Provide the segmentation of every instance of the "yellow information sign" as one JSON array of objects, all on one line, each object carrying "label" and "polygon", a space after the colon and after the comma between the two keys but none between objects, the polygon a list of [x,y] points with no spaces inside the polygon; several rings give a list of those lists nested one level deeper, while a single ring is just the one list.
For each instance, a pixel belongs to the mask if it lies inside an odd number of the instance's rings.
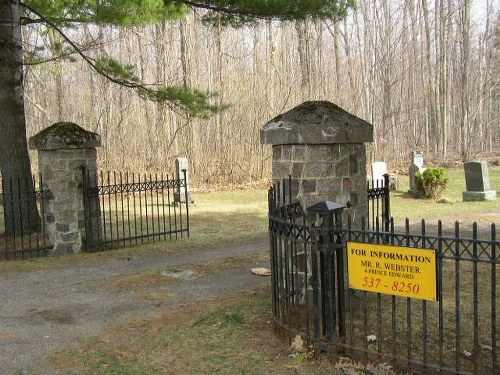
[{"label": "yellow information sign", "polygon": [[437,301],[436,274],[436,254],[435,250],[386,245],[351,242],[347,242],[348,256],[349,287],[355,289],[433,301]]}]

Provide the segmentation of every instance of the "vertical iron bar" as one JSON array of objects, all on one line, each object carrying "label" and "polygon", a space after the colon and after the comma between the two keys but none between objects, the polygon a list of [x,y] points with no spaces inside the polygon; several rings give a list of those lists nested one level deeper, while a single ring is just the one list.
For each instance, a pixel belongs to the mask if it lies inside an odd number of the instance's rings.
[{"label": "vertical iron bar", "polygon": [[458,220],[455,224],[455,289],[455,342],[455,369],[458,373],[460,370],[460,355],[461,351],[460,344],[461,346],[460,337],[460,262],[459,264],[460,256],[460,232]]},{"label": "vertical iron bar", "polygon": [[337,309],[338,331],[343,344],[345,342],[346,329],[345,314],[345,278],[346,270],[344,264],[344,248],[343,233],[342,212],[340,211],[335,214],[335,224],[337,231],[335,235],[334,241],[336,261],[337,287],[337,299],[338,305]]},{"label": "vertical iron bar", "polygon": [[[320,335],[320,318],[319,295],[319,287],[318,262],[317,258],[318,254],[318,238],[315,238],[314,242],[313,242],[311,251],[312,261],[312,276],[313,298],[313,307],[314,311],[313,320],[313,330],[314,328],[313,336],[315,340],[318,340]],[[317,236],[317,234],[314,235]]]},{"label": "vertical iron bar", "polygon": [[[284,322],[286,311],[286,291],[284,283],[284,277],[283,272],[284,268],[283,263],[283,244],[284,240],[281,235],[278,240],[278,253],[277,251],[278,258],[278,262],[279,276],[278,280],[280,295],[279,293],[280,313],[280,320]],[[280,221],[282,218],[281,213],[279,213]],[[286,323],[289,324],[289,322]]]},{"label": "vertical iron bar", "polygon": [[[148,244],[150,239],[151,238],[152,238],[153,242],[154,242],[154,235],[155,230],[154,225],[154,210],[153,206],[154,202],[154,186],[152,178],[152,174],[150,172],[149,177],[149,182],[148,180],[149,190],[149,201],[151,205],[150,214],[151,212],[151,233],[150,231],[149,233],[149,226],[147,231],[148,233]],[[146,217],[147,215],[146,221],[149,225],[149,216],[147,212]],[[147,211],[148,204],[148,200],[146,197],[146,203],[145,201],[146,209]],[[153,236],[151,237],[150,233],[152,234]],[[146,180],[146,175],[145,178]]]},{"label": "vertical iron bar", "polygon": [[168,190],[168,182],[164,177],[162,171],[161,175],[162,185],[161,193],[162,199],[161,197],[162,207],[162,211],[163,227],[163,231],[162,229],[163,235],[163,239],[166,240],[166,225],[165,206],[165,186]]},{"label": "vertical iron bar", "polygon": [[335,316],[334,292],[335,288],[335,281],[332,276],[333,270],[332,264],[333,258],[333,252],[335,244],[330,237],[330,233],[332,232],[332,218],[331,213],[324,213],[327,217],[323,217],[322,223],[323,241],[322,251],[324,260],[323,258],[324,284],[320,286],[325,292],[324,299],[322,302],[324,306],[325,318],[325,324],[326,338],[328,343],[331,343],[333,340],[336,321]]},{"label": "vertical iron bar", "polygon": [[[117,178],[116,171],[114,171],[113,174],[113,187],[114,193],[113,191],[114,208],[115,213],[114,214],[116,229],[116,237],[115,235],[116,240],[119,240],[120,236],[119,235],[119,218],[118,199],[119,193],[115,190],[117,190]],[[111,191],[110,194],[111,196]]]},{"label": "vertical iron bar", "polygon": [[[177,206],[174,201],[173,209],[174,213],[174,225],[175,235],[177,239],[178,237],[178,230],[177,219],[178,221],[177,214]],[[175,180],[176,188],[179,188],[176,190],[180,192],[181,187],[180,180],[180,179],[176,179],[178,180]]]},{"label": "vertical iron bar", "polygon": [[[110,240],[112,244],[113,238],[113,223],[112,217],[113,219],[112,207],[111,196],[112,194],[110,190],[108,193],[108,208],[109,212],[108,213],[109,226]],[[108,171],[107,174],[107,186],[109,187],[111,186],[110,171]]]},{"label": "vertical iron bar", "polygon": [[478,263],[479,259],[478,254],[478,229],[477,224],[475,221],[473,224],[473,265],[473,332],[474,330],[473,339],[473,359],[474,373],[477,374],[478,372],[478,357],[480,353],[479,342],[479,321],[478,306],[479,302],[478,293]]},{"label": "vertical iron bar", "polygon": [[168,182],[167,195],[168,210],[169,228],[169,236],[171,240],[172,238],[172,222],[171,209],[172,205],[171,196],[171,182],[176,182],[174,181],[169,179],[168,173],[166,177],[166,178]]},{"label": "vertical iron bar", "polygon": [[156,187],[155,189],[156,201],[157,211],[156,209],[157,217],[157,226],[158,240],[161,241],[161,221],[160,210],[159,195],[160,197],[159,189],[161,189],[161,180],[158,180],[158,175],[159,174],[155,173],[155,183]]},{"label": "vertical iron bar", "polygon": [[[353,322],[354,320],[353,313],[354,315],[352,302],[353,296],[353,292],[349,287],[348,292],[348,298],[349,320],[349,346],[352,347],[354,340],[354,326]],[[351,233],[352,227],[352,216],[349,214],[347,217],[348,220],[347,225],[347,232],[348,236],[347,241],[351,241],[352,231]],[[362,216],[361,230],[364,231],[365,229],[365,218],[366,217]]]},{"label": "vertical iron bar", "polygon": [[[27,220],[28,220],[27,224],[28,232],[28,250],[29,248],[28,254],[30,254],[32,249],[32,229],[31,220],[30,209],[33,202],[34,202],[34,208],[37,213],[36,206],[36,192],[34,182],[34,177],[32,174],[30,182],[29,178],[25,178],[26,192],[24,193],[26,196]],[[38,228],[36,228],[35,234],[37,234]],[[27,187],[30,186],[30,188]]]},{"label": "vertical iron bar", "polygon": [[496,270],[498,263],[496,252],[496,248],[497,244],[496,239],[496,226],[493,222],[491,225],[491,259],[490,259],[492,267],[491,270],[491,336],[492,356],[492,375],[497,367],[497,334],[496,336],[497,328],[497,301],[496,288],[497,284],[496,275]]},{"label": "vertical iron bar", "polygon": [[[407,361],[409,372],[412,373],[412,326],[411,321],[412,323],[411,314],[411,299],[406,297],[407,307],[407,335],[406,339],[407,343]],[[410,220],[406,219],[405,227],[406,239],[406,246],[410,247],[410,228],[409,221]]]},{"label": "vertical iron bar", "polygon": [[131,222],[130,215],[130,194],[134,195],[133,189],[130,188],[131,186],[129,182],[129,172],[125,172],[125,178],[127,186],[127,227],[128,231],[129,245],[132,245]]},{"label": "vertical iron bar", "polygon": [[[428,338],[427,315],[427,301],[422,299],[422,335],[423,353],[422,357],[424,370],[427,369],[428,355],[428,347],[427,349],[428,342]],[[426,221],[422,220],[421,233],[421,247],[426,249],[426,227],[425,222]]]},{"label": "vertical iron bar", "polygon": [[146,231],[146,235],[145,237],[147,241],[148,244],[149,242],[149,215],[148,204],[148,200],[150,193],[150,189],[147,177],[147,174],[144,174],[143,178],[144,188],[144,201],[145,215]]},{"label": "vertical iron bar", "polygon": [[138,230],[137,215],[136,196],[136,192],[135,173],[132,173],[132,184],[134,187],[133,191],[132,189],[133,199],[134,221],[134,231],[135,243],[137,246],[138,242]]},{"label": "vertical iron bar", "polygon": [[275,283],[277,268],[276,270],[275,255],[274,238],[275,234],[274,234],[272,221],[273,209],[273,186],[268,191],[268,220],[270,248],[270,254],[271,276],[272,303],[273,309],[273,316],[276,320],[277,315],[276,312],[276,305],[277,301],[276,296],[276,281]]},{"label": "vertical iron bar", "polygon": [[142,209],[142,192],[141,175],[142,174],[138,173],[138,192],[139,198],[138,196],[139,204],[139,208],[140,232],[141,244],[145,243],[144,242],[144,225]]},{"label": "vertical iron bar", "polygon": [[188,192],[187,172],[187,170],[185,169],[183,169],[183,174],[185,185],[184,187],[185,191],[185,197],[186,197],[185,201],[186,219],[186,223],[187,235],[189,238],[190,234],[190,226],[189,211]]},{"label": "vertical iron bar", "polygon": [[[107,233],[106,220],[107,215],[106,212],[106,203],[105,205],[106,199],[105,197],[104,192],[101,192],[100,197],[97,198],[102,206],[102,217],[103,239],[106,243],[108,237]],[[98,186],[99,185],[105,186],[105,177],[103,171],[101,171],[99,176],[100,182],[98,182]],[[97,174],[97,170],[95,173]]]},{"label": "vertical iron bar", "polygon": [[[392,294],[391,299],[391,320],[392,342],[392,358],[395,359],[397,358],[397,352],[396,347],[397,349],[396,340],[397,333],[396,320],[396,313],[397,315],[396,306],[396,296]],[[395,240],[394,229],[395,231],[394,225],[394,221],[391,217],[390,223],[391,227],[391,232],[390,245],[394,245]]]},{"label": "vertical iron bar", "polygon": [[[368,333],[368,322],[367,299],[367,293],[366,291],[362,291],[363,315],[363,335],[362,335],[364,354],[364,361],[367,362],[368,358],[368,343],[367,339]],[[364,230],[362,232],[362,241],[360,242],[366,242],[367,232],[368,231]],[[371,225],[370,227],[367,229],[371,229]],[[373,214],[373,209],[372,211],[372,216]],[[372,220],[372,224],[373,226],[373,222]]]},{"label": "vertical iron bar", "polygon": [[[290,300],[290,282],[289,278],[290,273],[289,266],[290,259],[289,258],[289,239],[285,237],[283,240],[284,244],[284,266],[282,269],[284,273],[284,286],[285,292],[284,296],[285,308],[287,316],[287,320],[291,325],[291,318],[290,303],[289,298]],[[288,222],[285,224],[289,226],[288,219],[285,214],[283,219]]]},{"label": "vertical iron bar", "polygon": [[124,200],[123,187],[124,189],[123,180],[123,176],[122,172],[119,172],[120,188],[121,211],[122,229],[121,237],[123,238],[123,244],[125,247],[126,243],[126,239],[125,241],[126,236],[126,232],[125,227],[126,226],[125,219]]},{"label": "vertical iron bar", "polygon": [[[179,234],[181,237],[182,238],[184,224],[183,219],[182,211],[183,209],[182,204],[183,203],[179,202],[178,211],[178,215],[179,221],[178,220],[179,225],[178,227],[179,231]],[[182,187],[182,180],[180,183],[180,187]],[[179,188],[179,192],[181,191]]]},{"label": "vertical iron bar", "polygon": [[[304,274],[304,285],[303,289],[305,294],[304,300],[305,298],[306,321],[306,331],[308,336],[310,336],[311,328],[310,306],[309,295],[309,285],[308,262],[308,258],[309,260],[308,251],[311,242],[306,241],[304,244],[305,269]],[[303,216],[303,224],[306,225],[306,220]],[[309,242],[309,247],[308,245]]]},{"label": "vertical iron bar", "polygon": [[[380,293],[376,293],[376,308],[377,324],[376,322],[377,336],[376,344],[377,346],[377,358],[381,358],[382,331],[382,302]],[[376,243],[379,244],[381,243],[380,234],[380,216],[377,215],[376,220]],[[377,186],[379,183],[377,179]]]},{"label": "vertical iron bar", "polygon": [[442,221],[440,219],[438,222],[438,280],[438,291],[438,313],[439,345],[439,367],[442,368],[444,367],[444,314],[443,309],[444,307],[443,294],[443,234]]},{"label": "vertical iron bar", "polygon": [[386,232],[389,232],[390,224],[390,189],[389,174],[384,174],[384,202],[383,206],[384,212],[383,211],[385,227],[384,225],[384,227]]}]

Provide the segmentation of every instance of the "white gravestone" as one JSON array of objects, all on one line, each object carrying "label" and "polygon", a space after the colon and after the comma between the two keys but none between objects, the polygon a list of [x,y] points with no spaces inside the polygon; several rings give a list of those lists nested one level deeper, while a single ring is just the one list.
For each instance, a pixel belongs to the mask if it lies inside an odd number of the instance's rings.
[{"label": "white gravestone", "polygon": [[412,159],[412,165],[416,165],[417,166],[421,169],[424,168],[424,159],[423,152],[419,151],[414,151],[411,153]]}]

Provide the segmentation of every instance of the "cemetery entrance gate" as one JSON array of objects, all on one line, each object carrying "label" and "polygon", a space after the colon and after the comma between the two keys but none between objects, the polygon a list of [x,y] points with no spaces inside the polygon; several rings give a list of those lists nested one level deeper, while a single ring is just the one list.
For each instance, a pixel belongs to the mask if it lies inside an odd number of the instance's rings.
[{"label": "cemetery entrance gate", "polygon": [[[370,218],[354,224],[345,206],[331,202],[321,202],[305,209],[297,202],[292,202],[292,195],[276,186],[269,189],[269,224],[272,276],[273,315],[277,328],[292,339],[297,335],[302,336],[314,349],[351,357],[367,362],[387,363],[399,370],[425,374],[498,374],[499,339],[497,269],[500,263],[500,243],[496,237],[496,229],[494,223],[485,233],[474,223],[471,230],[464,230],[457,222],[453,228],[447,230],[440,220],[436,226],[424,223],[412,224],[407,220],[400,226],[390,219],[388,183],[386,188],[368,188]],[[419,249],[435,254],[435,296],[433,300],[415,298],[404,293],[410,283],[410,292],[420,291],[413,280],[406,280],[400,295],[368,290],[376,284],[379,277],[369,274],[349,275],[347,246],[353,243],[375,246],[397,246],[410,254]],[[360,277],[364,291],[349,286],[350,277]]]},{"label": "cemetery entrance gate", "polygon": [[169,239],[181,238],[190,234],[189,207],[186,170],[181,170],[182,176],[176,178],[160,175],[144,175],[129,173],[117,173],[90,171],[82,169],[85,231],[85,243],[86,251],[94,251],[104,248],[126,246],[147,243]]}]

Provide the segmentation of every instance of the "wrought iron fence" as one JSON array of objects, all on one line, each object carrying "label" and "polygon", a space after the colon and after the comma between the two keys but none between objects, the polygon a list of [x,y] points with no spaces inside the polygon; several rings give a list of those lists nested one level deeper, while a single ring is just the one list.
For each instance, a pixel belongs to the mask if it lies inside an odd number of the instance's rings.
[{"label": "wrought iron fence", "polygon": [[0,259],[4,260],[46,255],[52,247],[44,231],[45,201],[50,198],[50,191],[43,188],[41,176],[36,177],[32,175],[32,178],[24,179],[2,179],[0,185]]},{"label": "wrought iron fence", "polygon": [[[397,245],[412,248],[435,249],[437,263],[437,301],[430,301],[392,296],[376,293],[346,289],[346,334],[335,344],[349,353],[361,353],[365,360],[385,358],[406,368],[413,372],[463,374],[498,374],[499,337],[497,269],[500,264],[500,243],[496,236],[496,227],[494,223],[485,231],[479,231],[477,223],[472,224],[472,230],[461,227],[459,223],[448,229],[439,221],[436,226],[422,222],[412,227],[407,219],[398,233],[392,220],[389,231],[374,231],[367,228],[355,229],[348,225],[341,232],[343,242],[351,241],[368,243]],[[370,344],[366,338],[374,334],[377,340]]]},{"label": "wrought iron fence", "polygon": [[367,215],[368,225],[371,229],[375,229],[377,222],[382,225],[385,230],[389,230],[389,224],[391,216],[390,211],[390,190],[389,175],[384,173],[384,180],[374,180],[367,182],[367,191],[369,210],[369,214]]},{"label": "wrought iron fence", "polygon": [[[397,229],[391,219],[385,225],[377,213],[374,221],[363,220],[360,228],[352,228],[350,221],[342,223],[341,207],[316,207],[306,212],[296,203],[291,202],[278,186],[269,190],[269,225],[271,248],[273,311],[276,324],[290,335],[300,334],[321,349],[370,361],[383,359],[412,373],[498,374],[499,339],[497,270],[500,263],[499,242],[496,236],[496,228],[493,224],[485,235],[474,223],[471,231],[465,231],[457,224],[450,230],[446,230],[440,222],[434,227],[423,222],[416,226],[407,222]],[[347,272],[346,243],[351,241],[373,244],[387,244],[415,248],[434,249],[436,253],[437,275],[437,301],[428,301],[351,289],[346,287]]]},{"label": "wrought iron fence", "polygon": [[84,196],[85,214],[86,244],[87,250],[92,251],[105,247],[122,246],[145,243],[181,237],[185,235],[189,236],[189,202],[184,198],[188,197],[185,171],[183,179],[174,179],[155,174],[141,176],[133,173],[101,172],[84,171]]}]

